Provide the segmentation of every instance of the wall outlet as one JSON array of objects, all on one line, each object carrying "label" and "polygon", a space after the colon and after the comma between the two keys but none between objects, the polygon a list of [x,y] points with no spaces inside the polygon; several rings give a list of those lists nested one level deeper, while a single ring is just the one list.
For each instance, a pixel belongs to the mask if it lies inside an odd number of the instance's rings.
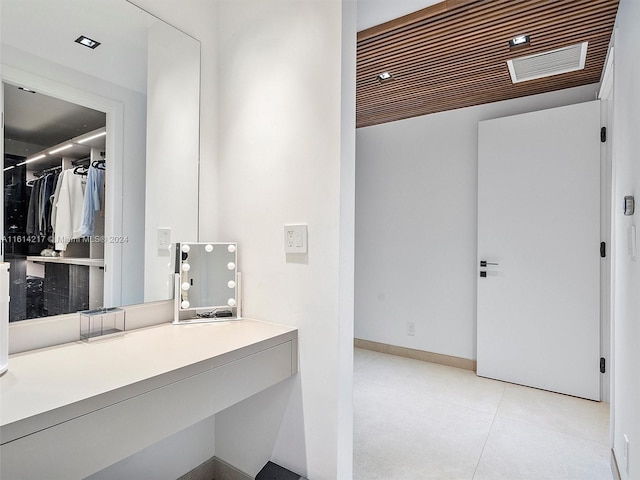
[{"label": "wall outlet", "polygon": [[415,334],[415,322],[407,322],[407,335],[412,336],[416,335]]},{"label": "wall outlet", "polygon": [[284,239],[285,253],[308,253],[307,225],[303,224],[297,225],[284,225]]}]

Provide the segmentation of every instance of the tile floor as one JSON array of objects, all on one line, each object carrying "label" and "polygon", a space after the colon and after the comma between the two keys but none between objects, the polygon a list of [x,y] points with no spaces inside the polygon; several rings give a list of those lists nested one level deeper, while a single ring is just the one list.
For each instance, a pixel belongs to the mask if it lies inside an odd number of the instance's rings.
[{"label": "tile floor", "polygon": [[470,371],[360,349],[356,349],[354,371],[354,480],[507,480],[611,480],[609,437],[609,405],[478,377]]}]

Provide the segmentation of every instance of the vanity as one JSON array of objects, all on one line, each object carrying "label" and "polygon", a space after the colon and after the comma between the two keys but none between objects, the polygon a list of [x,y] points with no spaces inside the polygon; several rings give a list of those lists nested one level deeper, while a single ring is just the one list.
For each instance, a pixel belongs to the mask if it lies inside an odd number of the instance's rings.
[{"label": "vanity", "polygon": [[[77,313],[13,322],[9,329],[10,353],[8,371],[0,377],[0,479],[78,479],[87,477],[297,373],[297,329],[249,319],[228,319],[226,313],[240,317],[240,297],[234,250],[225,245],[226,256],[216,265],[218,247],[211,243],[199,244],[199,162],[200,42],[124,0],[91,0],[70,17],[69,8],[55,8],[73,1],[37,2],[37,16],[31,1],[2,0],[2,82],[31,97],[47,96],[103,112],[106,117],[105,137],[104,254],[90,264],[77,265],[78,260],[33,258],[51,267],[102,269],[100,282],[89,284],[101,290],[102,306],[127,308],[127,327],[124,335],[80,342],[80,317]],[[79,35],[95,31],[96,49],[47,30],[52,26]],[[173,312],[145,314],[144,327],[135,321],[133,311],[156,312],[170,298],[180,299]],[[216,266],[232,277],[207,278],[200,268]],[[30,152],[21,152],[19,163],[38,160]],[[190,241],[190,250],[175,249],[176,243]],[[78,291],[82,282],[68,282],[71,290]],[[44,50],[35,39],[49,38]],[[220,291],[220,297],[206,296],[205,292]]]},{"label": "vanity", "polygon": [[297,329],[249,319],[184,325],[165,323],[128,332],[123,336],[86,343],[80,341],[10,356],[8,371],[0,379],[0,477],[13,480],[38,478],[63,479],[84,478],[295,374],[297,370]]}]

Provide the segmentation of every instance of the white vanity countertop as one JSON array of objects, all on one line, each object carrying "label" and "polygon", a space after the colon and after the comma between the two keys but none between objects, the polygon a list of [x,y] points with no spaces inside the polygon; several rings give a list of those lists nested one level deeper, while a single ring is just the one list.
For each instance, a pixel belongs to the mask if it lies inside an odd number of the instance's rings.
[{"label": "white vanity countertop", "polygon": [[27,256],[27,261],[41,262],[56,263],[87,266],[104,267],[104,259],[100,258],[97,259],[89,258],[57,257],[35,256]]},{"label": "white vanity countertop", "polygon": [[123,336],[88,343],[78,342],[14,355],[9,357],[9,369],[0,379],[0,441],[4,443],[118,402],[289,341],[297,340],[297,330],[291,327],[247,319],[233,321],[182,325],[164,324],[128,332]]}]

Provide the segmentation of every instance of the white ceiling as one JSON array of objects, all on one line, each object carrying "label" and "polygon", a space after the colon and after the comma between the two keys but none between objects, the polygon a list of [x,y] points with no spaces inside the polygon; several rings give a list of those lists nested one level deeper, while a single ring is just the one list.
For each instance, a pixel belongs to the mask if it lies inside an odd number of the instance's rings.
[{"label": "white ceiling", "polygon": [[441,0],[357,0],[357,30],[360,31],[380,24],[419,10],[440,2]]},{"label": "white ceiling", "polygon": [[[128,2],[108,0],[0,0],[2,51],[12,48],[44,59],[142,93],[146,92],[147,33],[149,27],[159,20]],[[102,43],[94,51],[74,42],[81,34]]]},{"label": "white ceiling", "polygon": [[29,93],[9,84],[4,84],[5,142],[5,151],[14,155],[29,156],[44,148],[48,148],[83,134],[105,126],[107,116],[101,112],[38,93]]}]

